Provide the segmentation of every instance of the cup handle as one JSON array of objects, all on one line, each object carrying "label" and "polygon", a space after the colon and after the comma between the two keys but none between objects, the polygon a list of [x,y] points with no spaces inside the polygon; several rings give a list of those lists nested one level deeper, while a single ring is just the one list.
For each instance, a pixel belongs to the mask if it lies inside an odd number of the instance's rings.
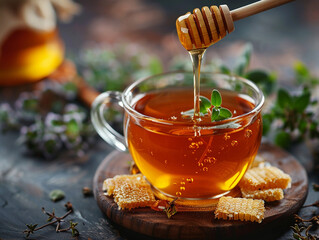
[{"label": "cup handle", "polygon": [[105,111],[109,109],[112,104],[115,104],[123,108],[123,104],[121,99],[122,93],[115,91],[108,91],[103,93],[96,97],[96,98],[92,104],[91,113],[91,120],[96,131],[107,143],[121,151],[127,151],[126,142],[124,136],[116,131],[107,121],[104,116]]}]

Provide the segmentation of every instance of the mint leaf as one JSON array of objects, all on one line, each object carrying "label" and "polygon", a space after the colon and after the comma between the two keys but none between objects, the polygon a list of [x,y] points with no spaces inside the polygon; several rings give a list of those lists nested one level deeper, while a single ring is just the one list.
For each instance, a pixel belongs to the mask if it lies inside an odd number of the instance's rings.
[{"label": "mint leaf", "polygon": [[200,112],[204,114],[208,113],[207,112],[207,108],[208,110],[211,106],[211,103],[209,99],[203,96],[200,96]]},{"label": "mint leaf", "polygon": [[219,111],[219,115],[217,119],[218,120],[223,120],[229,118],[233,117],[232,116],[232,115],[231,111],[225,108],[221,108],[219,109],[220,113]]},{"label": "mint leaf", "polygon": [[212,110],[211,121],[213,121],[217,120],[218,117],[220,113],[220,110],[217,108],[213,108]]},{"label": "mint leaf", "polygon": [[50,199],[55,202],[56,202],[63,199],[65,197],[65,193],[61,190],[57,189],[56,190],[52,190],[49,195]]},{"label": "mint leaf", "polygon": [[275,137],[275,144],[281,147],[286,148],[291,144],[291,138],[290,134],[284,131],[281,131],[277,133]]},{"label": "mint leaf", "polygon": [[284,109],[286,108],[290,109],[293,104],[293,102],[292,98],[289,93],[285,90],[283,89],[279,89],[278,91],[278,95],[277,102],[280,108]]},{"label": "mint leaf", "polygon": [[301,113],[306,109],[310,102],[310,94],[311,93],[307,92],[299,96],[296,96],[294,99],[294,103],[293,105],[295,110],[296,110]]},{"label": "mint leaf", "polygon": [[218,90],[214,89],[212,92],[211,97],[211,104],[216,107],[220,107],[222,102],[222,98],[220,92]]},{"label": "mint leaf", "polygon": [[238,62],[237,62],[234,70],[236,74],[242,76],[244,74],[248,67],[249,66],[252,52],[252,48],[253,49],[251,44],[246,44],[246,46],[245,46],[242,54],[239,58]]},{"label": "mint leaf", "polygon": [[276,83],[276,74],[272,73],[269,73],[263,70],[257,69],[256,70],[252,70],[248,72],[245,74],[245,78],[246,78],[252,81],[258,85],[263,91],[264,93],[268,95],[272,93],[275,87]]}]

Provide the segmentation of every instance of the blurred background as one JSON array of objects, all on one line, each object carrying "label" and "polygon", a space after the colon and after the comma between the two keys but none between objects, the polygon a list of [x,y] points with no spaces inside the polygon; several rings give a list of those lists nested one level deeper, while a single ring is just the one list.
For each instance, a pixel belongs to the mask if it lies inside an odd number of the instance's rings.
[{"label": "blurred background", "polygon": [[[254,2],[250,0],[234,1],[227,0],[205,1],[177,0],[173,1],[167,0],[152,1],[148,0],[73,0],[0,0],[0,46],[0,129],[21,129],[26,125],[28,130],[20,131],[26,147],[34,152],[43,151],[35,147],[42,141],[51,141],[49,158],[60,149],[65,148],[75,150],[83,154],[88,141],[87,137],[94,135],[89,119],[89,110],[93,101],[98,94],[107,90],[116,90],[121,91],[132,82],[140,78],[171,70],[192,70],[191,62],[187,52],[179,41],[176,31],[175,22],[178,17],[194,9],[206,6],[227,4],[231,11]],[[264,135],[271,134],[270,130],[275,128],[281,131],[275,135],[275,143],[283,147],[288,147],[291,141],[297,140],[309,135],[319,141],[319,110],[318,106],[319,90],[319,0],[297,0],[276,8],[235,22],[235,31],[207,49],[202,70],[206,71],[240,75],[254,81],[263,91],[266,96],[266,103],[264,109]],[[67,137],[61,135],[60,128],[55,128],[55,121],[70,110],[69,103],[78,105],[76,112],[72,106],[72,113],[77,112],[84,106],[84,113],[80,116],[74,116],[73,122],[59,122],[66,130]],[[288,113],[279,100],[281,87],[288,89],[289,107],[294,101],[303,103]],[[108,115],[121,130],[121,118],[114,111]],[[44,127],[49,122],[53,127],[54,131],[49,131]],[[289,116],[296,115],[297,122]],[[39,116],[42,122],[37,124]],[[12,30],[6,33],[5,28]],[[20,86],[15,89],[10,86]],[[278,105],[281,109],[278,114]]]},{"label": "blurred background", "polygon": [[[77,53],[79,49],[93,45],[108,46],[119,43],[135,43],[144,47],[146,51],[150,51],[161,58],[167,63],[179,54],[188,58],[187,53],[178,40],[175,28],[175,21],[177,17],[197,7],[214,5],[227,4],[231,10],[254,2],[245,0],[239,1],[224,0],[206,1],[177,0],[173,1],[167,0],[154,1],[138,0],[123,1],[115,0],[77,0],[82,6],[82,13],[69,24],[64,24],[59,26],[61,36],[65,42],[67,53],[71,55]],[[277,71],[286,79],[292,76],[291,66],[298,60],[302,61],[313,71],[318,72],[319,62],[319,0],[310,0],[304,1],[298,0],[293,2],[257,15],[235,22],[235,31],[207,50],[207,57],[219,58],[231,65],[242,49],[242,45],[248,42],[252,43],[254,50],[251,67],[264,68]]]}]

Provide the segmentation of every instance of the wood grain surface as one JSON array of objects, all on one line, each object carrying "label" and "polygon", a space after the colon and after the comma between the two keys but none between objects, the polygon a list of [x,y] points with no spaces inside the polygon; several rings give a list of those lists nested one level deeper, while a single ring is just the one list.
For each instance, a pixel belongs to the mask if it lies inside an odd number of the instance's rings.
[{"label": "wood grain surface", "polygon": [[205,238],[214,239],[223,239],[228,238],[251,237],[254,233],[262,231],[271,231],[277,226],[281,226],[284,222],[288,223],[293,213],[297,212],[304,202],[307,196],[308,186],[307,175],[304,169],[294,157],[277,147],[267,144],[263,144],[260,149],[259,154],[273,165],[278,167],[288,174],[292,177],[292,187],[284,191],[286,196],[283,200],[271,203],[266,203],[266,207],[265,218],[261,224],[248,222],[216,220],[212,211],[200,212],[179,212],[169,220],[164,213],[154,211],[149,208],[142,208],[131,210],[119,210],[116,204],[111,197],[105,196],[102,190],[102,186],[104,179],[119,174],[128,174],[128,162],[131,158],[129,154],[116,151],[113,152],[104,160],[96,171],[93,183],[95,198],[101,210],[106,214],[109,219],[126,228],[152,237],[168,239],[201,239]]}]

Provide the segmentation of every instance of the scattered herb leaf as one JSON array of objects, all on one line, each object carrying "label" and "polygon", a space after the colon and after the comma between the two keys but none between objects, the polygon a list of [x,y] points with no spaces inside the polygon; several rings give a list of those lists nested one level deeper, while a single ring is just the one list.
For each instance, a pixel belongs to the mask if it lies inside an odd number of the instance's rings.
[{"label": "scattered herb leaf", "polygon": [[31,224],[26,224],[26,225],[28,229],[29,230],[25,230],[24,233],[26,233],[26,237],[29,237],[30,234],[33,234],[38,224],[33,224],[35,225]]},{"label": "scattered herb leaf", "polygon": [[49,195],[51,200],[55,202],[62,200],[65,196],[65,194],[62,190],[56,189],[57,190],[52,190]]},{"label": "scattered herb leaf", "polygon": [[312,186],[314,191],[319,191],[319,184],[313,183]]},{"label": "scattered herb leaf", "polygon": [[170,218],[177,213],[177,208],[175,204],[175,201],[178,199],[176,198],[170,202],[166,200],[158,200],[151,206],[151,210],[152,209],[156,211],[164,211],[166,214],[168,218]]},{"label": "scattered herb leaf", "polygon": [[93,192],[91,188],[87,187],[83,187],[82,190],[83,196],[85,197],[89,197],[93,196]]},{"label": "scattered herb leaf", "polygon": [[[38,224],[26,224],[27,228],[23,233],[27,234],[26,235],[26,237],[28,237],[36,231],[40,230],[51,225],[56,224],[57,224],[56,228],[55,229],[56,232],[65,232],[69,230],[71,230],[73,238],[75,236],[79,236],[79,231],[75,228],[77,225],[77,223],[72,223],[74,222],[70,221],[70,227],[69,227],[65,229],[61,229],[61,223],[64,222],[64,219],[73,212],[72,204],[69,201],[66,205],[68,206],[69,210],[61,217],[57,217],[55,214],[54,209],[51,213],[46,211],[43,207],[42,209],[43,213],[49,216],[49,217],[47,221],[49,222],[39,227],[38,226],[37,228]],[[71,205],[71,209],[70,207]]]},{"label": "scattered herb leaf", "polygon": [[64,206],[65,206],[67,211],[68,211],[72,210],[73,212],[73,207],[72,203],[68,201]]},{"label": "scattered herb leaf", "polygon": [[319,216],[313,216],[312,218],[308,219],[304,219],[299,216],[300,215],[295,214],[294,216],[295,220],[295,225],[290,227],[293,231],[293,235],[294,239],[303,240],[316,240],[318,239],[318,235],[315,235],[310,233],[310,229],[314,226],[318,226],[319,224]]}]

